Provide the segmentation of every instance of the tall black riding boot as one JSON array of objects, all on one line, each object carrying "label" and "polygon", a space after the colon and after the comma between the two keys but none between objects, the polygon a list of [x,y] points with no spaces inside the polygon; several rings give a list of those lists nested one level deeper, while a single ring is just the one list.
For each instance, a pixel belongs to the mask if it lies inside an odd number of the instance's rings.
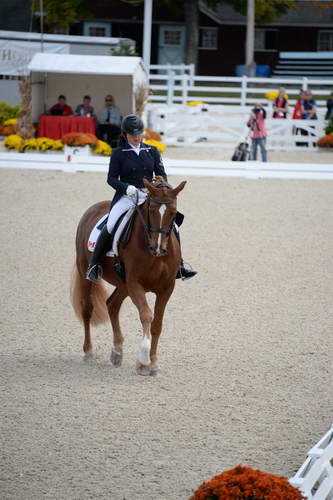
[{"label": "tall black riding boot", "polygon": [[[183,259],[181,259],[180,267],[178,270],[176,277],[176,279],[182,279],[183,281],[186,280],[190,279],[196,275],[198,273],[197,272],[191,269],[189,269],[185,267]],[[180,245],[180,238],[179,231],[175,230],[175,234]]]},{"label": "tall black riding boot", "polygon": [[104,225],[97,240],[89,266],[86,274],[86,278],[96,284],[99,283],[103,273],[102,267],[100,263],[103,257],[107,251],[110,243],[110,235],[107,230],[107,226]]}]

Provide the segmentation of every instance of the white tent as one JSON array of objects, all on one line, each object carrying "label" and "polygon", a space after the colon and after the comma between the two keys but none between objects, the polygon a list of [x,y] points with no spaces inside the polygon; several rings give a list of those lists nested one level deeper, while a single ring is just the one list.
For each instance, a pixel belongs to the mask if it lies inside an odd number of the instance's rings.
[{"label": "white tent", "polygon": [[135,106],[134,93],[137,86],[141,84],[148,85],[148,76],[142,59],[138,57],[106,56],[100,56],[65,54],[36,53],[28,67],[32,75],[32,113],[33,121],[37,121],[40,114],[57,102],[58,95],[65,94],[68,103],[74,108],[82,102],[83,95],[89,94],[92,98],[92,103],[98,116],[104,105],[104,99],[107,94],[113,95],[122,115],[135,112]]}]

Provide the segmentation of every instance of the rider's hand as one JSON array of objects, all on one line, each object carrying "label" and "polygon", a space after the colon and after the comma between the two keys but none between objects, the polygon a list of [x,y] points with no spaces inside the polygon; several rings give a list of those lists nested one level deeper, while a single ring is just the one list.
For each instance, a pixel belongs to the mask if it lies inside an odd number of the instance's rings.
[{"label": "rider's hand", "polygon": [[138,191],[136,187],[132,185],[129,185],[126,190],[126,195],[129,196],[133,197],[137,194],[137,190]]}]

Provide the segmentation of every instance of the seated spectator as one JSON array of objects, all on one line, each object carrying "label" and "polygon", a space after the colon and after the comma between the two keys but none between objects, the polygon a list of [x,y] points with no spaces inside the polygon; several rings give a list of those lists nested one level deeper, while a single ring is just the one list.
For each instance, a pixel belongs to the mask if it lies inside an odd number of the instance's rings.
[{"label": "seated spectator", "polygon": [[304,98],[304,91],[301,89],[299,92],[299,97],[295,105],[292,117],[292,119],[301,119],[302,117],[301,107],[302,105],[302,101]]},{"label": "seated spectator", "polygon": [[71,107],[72,106],[67,105],[66,102],[66,97],[63,95],[59,95],[58,100],[58,102],[50,108],[48,112],[53,115],[58,115],[64,116],[73,115],[73,111]]},{"label": "seated spectator", "polygon": [[94,115],[94,109],[92,105],[91,107],[91,98],[88,94],[83,97],[83,103],[77,106],[75,112],[76,115],[80,116],[93,117]]},{"label": "seated spectator", "polygon": [[287,118],[288,108],[288,102],[285,95],[285,89],[280,87],[278,95],[274,101],[273,102],[273,118]]},{"label": "seated spectator", "polygon": [[330,95],[330,98],[328,99],[326,104],[327,110],[325,117],[326,120],[329,120],[332,116],[333,118],[333,91]]},{"label": "seated spectator", "polygon": [[317,119],[316,111],[316,102],[313,98],[312,93],[311,91],[304,91],[303,99],[301,103],[301,109],[302,119]]},{"label": "seated spectator", "polygon": [[105,140],[112,147],[118,146],[121,131],[120,127],[121,121],[121,117],[119,109],[114,103],[114,99],[112,95],[107,95],[105,98],[105,106],[102,110],[100,116],[99,123],[97,129],[97,137],[101,140]]}]

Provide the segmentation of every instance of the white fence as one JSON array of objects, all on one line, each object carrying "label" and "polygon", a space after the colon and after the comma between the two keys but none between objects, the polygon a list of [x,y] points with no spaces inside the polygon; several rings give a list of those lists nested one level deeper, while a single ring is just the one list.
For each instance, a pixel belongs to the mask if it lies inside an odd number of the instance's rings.
[{"label": "white fence", "polygon": [[258,101],[267,102],[265,94],[281,87],[285,88],[292,106],[295,102],[300,89],[312,91],[315,96],[324,98],[317,101],[319,107],[326,105],[326,101],[333,88],[333,79],[289,78],[285,78],[229,77],[207,76],[195,76],[192,65],[183,65],[179,66],[173,65],[167,66],[158,65],[150,67],[151,71],[156,70],[163,72],[158,74],[149,73],[150,88],[153,92],[148,101],[172,104],[177,103],[185,104],[190,101],[200,100],[206,103],[223,104],[237,104],[242,106],[251,105]]},{"label": "white fence", "polygon": [[310,500],[333,500],[333,426],[323,437],[308,453],[307,459],[294,476],[289,480],[292,485],[296,487]]},{"label": "white fence", "polygon": [[[148,104],[146,109],[148,120],[148,127],[161,134],[163,142],[169,145],[183,145],[187,144],[208,145],[229,148],[233,148],[248,135],[249,130],[246,124],[250,114],[251,107],[209,105],[205,106],[168,105]],[[322,110],[318,111],[318,120],[267,119],[267,149],[272,150],[289,150],[314,149],[319,138],[323,136],[325,123]]]}]

